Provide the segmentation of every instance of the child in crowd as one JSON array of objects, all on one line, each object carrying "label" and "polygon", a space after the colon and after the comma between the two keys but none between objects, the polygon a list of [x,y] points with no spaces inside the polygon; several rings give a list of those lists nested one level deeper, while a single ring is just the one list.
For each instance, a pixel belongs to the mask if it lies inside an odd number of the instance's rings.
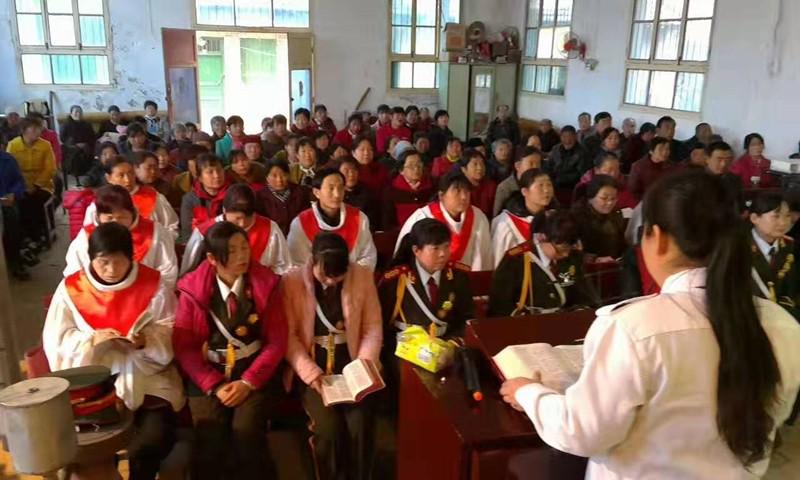
[{"label": "child in crowd", "polygon": [[312,137],[317,130],[316,124],[311,121],[311,114],[309,110],[301,107],[294,112],[294,122],[291,127],[291,132],[300,137]]},{"label": "child in crowd", "polygon": [[226,178],[222,160],[213,154],[202,154],[197,159],[197,179],[194,183],[191,191],[184,195],[180,209],[181,223],[179,242],[184,243],[188,240],[193,230],[200,225],[222,213],[222,206],[229,183]]}]

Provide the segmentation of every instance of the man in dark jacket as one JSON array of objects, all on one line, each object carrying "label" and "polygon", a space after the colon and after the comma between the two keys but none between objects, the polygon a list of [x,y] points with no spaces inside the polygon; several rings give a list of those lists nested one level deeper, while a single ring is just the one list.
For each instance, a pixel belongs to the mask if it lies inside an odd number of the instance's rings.
[{"label": "man in dark jacket", "polygon": [[8,261],[10,273],[18,280],[30,280],[30,274],[23,263],[21,252],[23,236],[19,218],[18,201],[24,196],[26,191],[25,182],[14,157],[5,152],[6,143],[0,135],[0,208],[2,212],[0,219],[3,231],[2,240]]},{"label": "man in dark jacket", "polygon": [[508,105],[498,105],[496,109],[496,116],[489,125],[486,139],[487,145],[492,145],[496,140],[505,139],[509,140],[514,145],[519,144],[520,138],[520,133],[517,121],[513,119]]},{"label": "man in dark jacket", "polygon": [[561,129],[561,143],[553,148],[546,168],[553,178],[552,179],[555,185],[558,189],[573,189],[580,179],[581,176],[592,167],[592,161],[588,157],[585,149],[577,142],[577,132],[573,126],[567,125]]}]

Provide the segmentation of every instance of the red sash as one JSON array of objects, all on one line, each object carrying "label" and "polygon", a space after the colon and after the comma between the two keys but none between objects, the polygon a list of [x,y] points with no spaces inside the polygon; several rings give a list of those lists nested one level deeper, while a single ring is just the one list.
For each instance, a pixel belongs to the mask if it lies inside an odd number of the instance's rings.
[{"label": "red sash", "polygon": [[471,205],[465,213],[465,219],[460,233],[454,232],[445,218],[441,206],[439,202],[434,202],[428,205],[434,218],[440,221],[450,229],[451,237],[450,250],[451,254],[450,261],[460,262],[464,255],[472,233],[474,221],[474,211]]},{"label": "red sash", "polygon": [[136,192],[132,196],[132,200],[139,213],[140,217],[148,219],[151,218],[156,206],[158,192],[153,188],[146,186],[140,186]]},{"label": "red sash", "polygon": [[83,269],[69,276],[65,280],[67,293],[75,307],[89,326],[96,330],[113,328],[125,337],[148,307],[159,287],[160,272],[139,264],[137,277],[132,285],[122,290],[110,292],[103,292],[94,288]]},{"label": "red sash", "polygon": [[[360,228],[360,210],[354,207],[344,204],[345,214],[344,224],[338,229],[334,230],[328,230],[341,236],[346,242],[348,246],[348,250],[352,252],[358,239]],[[300,223],[309,241],[312,241],[321,230],[318,223],[313,209],[311,208],[304,211],[299,214]]]},{"label": "red sash", "polygon": [[514,227],[515,227],[522,237],[522,242],[526,241],[530,239],[531,229],[531,222],[530,222],[524,218],[515,215],[507,211],[505,212],[511,220]]},{"label": "red sash", "polygon": [[[155,227],[153,221],[146,218],[139,217],[136,227],[130,230],[133,243],[133,260],[138,263],[142,261],[152,247]],[[88,225],[84,227],[88,238],[92,233],[96,227],[95,225]]]},{"label": "red sash", "polygon": [[[261,257],[268,247],[271,234],[271,224],[269,220],[257,214],[254,217],[254,223],[247,231],[249,244],[251,249],[251,258],[255,261],[260,263]],[[198,231],[205,237],[209,229],[219,221],[225,220],[217,220],[218,217],[203,223],[197,227]]]},{"label": "red sash", "polygon": [[272,226],[270,221],[258,215],[254,216],[255,221],[248,231],[248,239],[251,249],[251,259],[256,262],[260,263],[261,258],[268,246],[271,234],[271,230]]}]

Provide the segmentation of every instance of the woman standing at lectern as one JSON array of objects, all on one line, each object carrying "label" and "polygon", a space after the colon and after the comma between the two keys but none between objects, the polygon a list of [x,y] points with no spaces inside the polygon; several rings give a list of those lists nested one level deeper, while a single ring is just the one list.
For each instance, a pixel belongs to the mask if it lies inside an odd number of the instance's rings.
[{"label": "woman standing at lectern", "polygon": [[504,400],[530,417],[543,441],[560,450],[590,458],[586,479],[658,478],[692,478],[739,479],[760,477],[766,472],[777,427],[789,416],[800,382],[800,328],[791,315],[775,303],[753,297],[750,285],[751,257],[746,230],[741,228],[719,178],[700,172],[687,172],[670,176],[655,184],[646,196],[643,211],[645,227],[641,248],[649,271],[661,288],[661,294],[602,308],[587,335],[584,351],[585,364],[579,380],[562,394],[540,384],[538,371],[532,379],[511,379],[501,389]]}]

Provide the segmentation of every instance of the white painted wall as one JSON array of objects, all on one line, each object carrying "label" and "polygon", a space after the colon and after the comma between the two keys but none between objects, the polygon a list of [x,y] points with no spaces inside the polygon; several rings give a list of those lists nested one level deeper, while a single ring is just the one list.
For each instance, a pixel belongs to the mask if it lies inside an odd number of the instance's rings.
[{"label": "white painted wall", "polygon": [[[388,93],[388,40],[387,24],[390,0],[311,0],[311,25],[315,38],[316,102],[326,104],[332,117],[341,125],[347,114],[352,112],[366,88],[372,88],[362,107],[374,110],[381,103],[405,105],[412,103],[435,108],[439,97],[430,95],[397,95]],[[109,0],[112,34],[114,87],[104,88],[82,88],[56,87],[55,109],[63,113],[73,104],[81,104],[86,111],[103,111],[112,103],[124,109],[141,109],[145,99],[154,99],[161,105],[166,105],[161,33],[161,28],[192,28],[192,0],[173,0],[166,2],[155,0]],[[513,21],[524,8],[525,0],[494,2],[484,0],[462,0],[463,21],[484,20],[492,32]],[[0,107],[17,106],[26,99],[47,97],[52,86],[24,86],[16,67],[12,74],[0,76]],[[12,32],[13,0],[0,0],[0,25]],[[18,65],[13,44],[7,42],[0,46],[0,65]]]},{"label": "white painted wall", "polygon": [[[58,114],[67,111],[72,104],[79,104],[87,111],[104,111],[109,105],[117,104],[124,110],[142,110],[145,99],[153,99],[165,110],[166,104],[161,27],[191,28],[191,0],[171,0],[167,2],[156,0],[108,0],[112,33],[113,63],[113,86],[102,88],[78,88],[23,85],[21,75],[17,68],[8,68],[17,65],[17,57],[14,45],[7,39],[0,48],[0,65],[4,66],[5,75],[0,76],[0,106],[4,107],[13,105],[18,108],[23,101],[34,98],[46,99],[51,88],[57,93],[54,108]],[[0,30],[13,33],[14,0],[2,0],[0,11]]]},{"label": "white painted wall", "polygon": [[[707,121],[740,152],[744,135],[756,130],[765,136],[769,156],[779,158],[796,151],[800,137],[800,96],[797,89],[800,81],[800,29],[795,27],[800,15],[800,3],[795,0],[718,0],[712,35],[712,48],[701,114],[671,113],[678,122],[678,138],[687,138],[693,135],[694,124]],[[657,120],[663,112],[622,105],[625,65],[632,13],[633,0],[575,0],[573,30],[589,43],[589,56],[599,60],[599,65],[594,72],[586,70],[580,61],[570,61],[565,96],[561,98],[520,93],[519,108],[521,116],[534,119],[551,118],[558,124],[575,123],[578,114],[583,111],[596,112],[604,110],[611,112],[617,125],[621,124],[622,118],[632,116],[640,122]],[[521,12],[520,25],[525,16]]]}]

